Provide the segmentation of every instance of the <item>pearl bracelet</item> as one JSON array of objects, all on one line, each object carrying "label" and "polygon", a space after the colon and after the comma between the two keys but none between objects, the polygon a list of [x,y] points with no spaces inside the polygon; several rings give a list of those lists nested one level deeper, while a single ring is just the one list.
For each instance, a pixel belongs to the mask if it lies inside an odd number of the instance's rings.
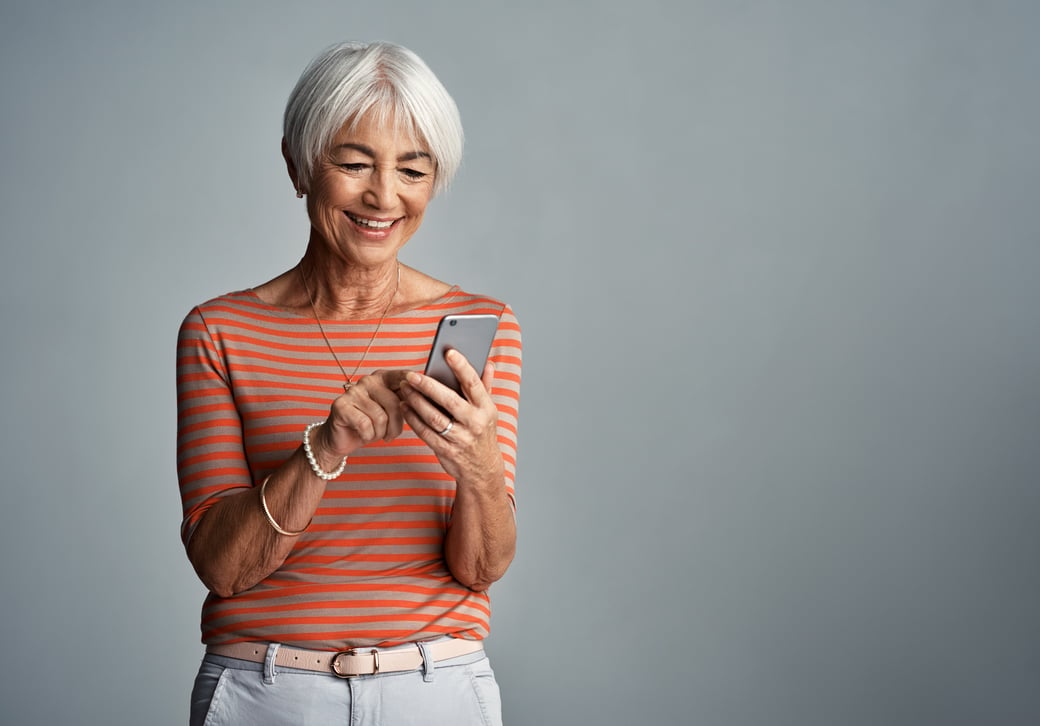
[{"label": "pearl bracelet", "polygon": [[334,479],[344,472],[348,456],[344,456],[340,464],[337,469],[331,472],[325,472],[318,464],[313,454],[309,440],[309,434],[315,428],[323,424],[323,420],[308,425],[303,435],[303,445],[307,459],[315,475],[326,481]]}]

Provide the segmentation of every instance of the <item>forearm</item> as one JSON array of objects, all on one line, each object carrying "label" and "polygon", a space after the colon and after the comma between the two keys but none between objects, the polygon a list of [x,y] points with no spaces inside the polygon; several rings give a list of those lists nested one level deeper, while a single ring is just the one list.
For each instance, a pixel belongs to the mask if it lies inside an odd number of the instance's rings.
[{"label": "forearm", "polygon": [[477,482],[458,482],[451,518],[445,541],[445,557],[450,571],[459,582],[474,591],[484,591],[504,575],[515,554],[516,530],[512,506],[501,475],[487,481]]},{"label": "forearm", "polygon": [[[260,503],[258,486],[225,497],[206,512],[188,543],[188,556],[200,578],[207,588],[219,596],[226,597],[249,589],[279,568],[289,554],[297,538],[283,535],[275,531],[267,520]],[[325,482],[314,475],[302,451],[298,449],[287,462],[270,476],[264,494],[268,508],[281,529],[294,532],[305,530],[324,494]]]}]

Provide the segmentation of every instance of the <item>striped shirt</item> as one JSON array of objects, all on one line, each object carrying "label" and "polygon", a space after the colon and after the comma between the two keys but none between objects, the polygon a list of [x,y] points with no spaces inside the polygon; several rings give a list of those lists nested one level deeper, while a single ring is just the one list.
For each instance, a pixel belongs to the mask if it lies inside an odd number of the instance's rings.
[{"label": "striped shirt", "polygon": [[[488,634],[490,610],[487,594],[473,592],[451,577],[442,548],[456,488],[431,451],[407,426],[392,443],[377,441],[353,452],[342,475],[330,481],[311,523],[280,568],[249,590],[225,599],[210,592],[202,609],[202,641],[208,644],[267,641],[318,649],[389,645],[442,636],[481,639]],[[264,303],[250,290],[222,296],[192,309],[180,328],[177,353],[178,425],[178,473],[183,509],[182,538],[186,544],[206,511],[222,497],[256,486],[288,459],[300,445],[306,424],[327,418],[332,401],[342,393],[343,376],[315,321]],[[498,408],[498,439],[504,461],[508,495],[514,497],[521,350],[520,329],[511,308],[497,301],[454,289],[425,306],[385,318],[356,375],[361,376],[382,369],[423,370],[439,320],[446,314],[491,313],[501,317],[490,357],[496,370],[492,396]],[[346,371],[352,371],[367,347],[378,321],[321,321]]]}]

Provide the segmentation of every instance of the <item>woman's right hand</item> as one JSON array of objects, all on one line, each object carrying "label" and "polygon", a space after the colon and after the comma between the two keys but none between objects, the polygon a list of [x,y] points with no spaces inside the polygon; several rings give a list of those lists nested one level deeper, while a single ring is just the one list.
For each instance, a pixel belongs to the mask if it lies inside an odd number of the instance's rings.
[{"label": "woman's right hand", "polygon": [[320,464],[327,470],[335,469],[344,456],[365,445],[381,439],[386,442],[392,441],[399,436],[403,429],[404,423],[400,399],[397,393],[408,371],[400,370],[380,370],[361,378],[333,402],[328,418],[313,434],[312,446]]},{"label": "woman's right hand", "polygon": [[[255,486],[234,495],[223,497],[202,519],[188,544],[189,557],[206,587],[221,597],[229,597],[249,589],[279,568],[292,549],[297,538],[275,533],[262,512]],[[326,422],[312,430],[309,441],[317,463],[326,472],[336,470],[343,458],[362,446],[380,439],[389,441],[400,435],[404,425],[401,403],[396,391],[404,380],[407,370],[385,370],[365,376],[334,401]],[[314,474],[300,449],[268,478],[265,501],[275,520],[290,532],[305,529],[319,506],[327,483]]]}]

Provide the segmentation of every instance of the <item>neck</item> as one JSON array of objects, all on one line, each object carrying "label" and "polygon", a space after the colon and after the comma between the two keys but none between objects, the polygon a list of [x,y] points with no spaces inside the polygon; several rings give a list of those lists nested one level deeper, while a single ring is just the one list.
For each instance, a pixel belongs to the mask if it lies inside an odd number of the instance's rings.
[{"label": "neck", "polygon": [[356,320],[385,317],[399,288],[400,265],[395,258],[375,267],[367,268],[346,264],[339,260],[328,260],[309,249],[298,265],[298,270],[316,316],[325,319]]}]

